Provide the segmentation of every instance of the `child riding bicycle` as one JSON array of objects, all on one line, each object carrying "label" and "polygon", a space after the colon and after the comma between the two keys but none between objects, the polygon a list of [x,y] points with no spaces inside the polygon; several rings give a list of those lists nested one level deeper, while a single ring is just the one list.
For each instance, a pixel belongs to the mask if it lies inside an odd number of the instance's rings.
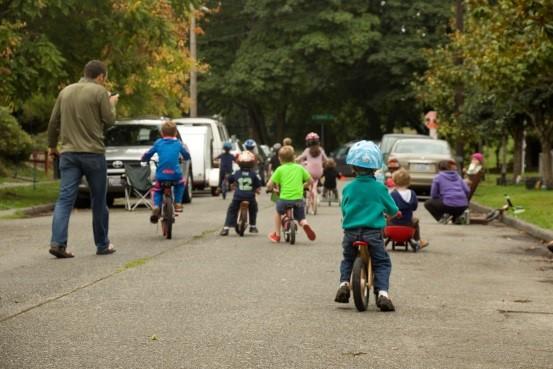
[{"label": "child riding bicycle", "polygon": [[324,150],[320,145],[320,138],[318,134],[313,132],[309,132],[305,138],[306,144],[306,148],[302,154],[296,159],[296,162],[303,164],[311,176],[314,184],[322,177],[323,173],[323,169],[324,163],[328,160]]},{"label": "child riding bicycle", "polygon": [[237,160],[240,169],[233,173],[228,179],[229,183],[235,184],[235,189],[233,198],[228,208],[224,226],[220,233],[221,236],[227,236],[229,233],[229,228],[236,226],[237,217],[241,202],[244,201],[249,201],[249,213],[250,233],[258,233],[256,225],[256,220],[258,208],[255,196],[261,186],[261,181],[257,174],[252,169],[255,162],[255,157],[250,151],[244,151],[239,156]]},{"label": "child riding bicycle", "polygon": [[323,197],[328,197],[332,192],[335,198],[339,203],[339,196],[337,186],[337,180],[340,175],[336,168],[336,162],[332,159],[328,159],[324,165],[323,178],[324,176],[323,193]]},{"label": "child riding bicycle", "polygon": [[217,156],[214,160],[219,160],[219,188],[222,192],[223,188],[223,184],[225,176],[231,175],[233,171],[233,164],[235,161],[235,156],[230,153],[232,146],[231,142],[226,141],[223,145],[224,152]]},{"label": "child riding bicycle", "polygon": [[351,165],[356,175],[355,179],[343,188],[341,206],[343,219],[342,224],[344,235],[342,243],[343,251],[343,259],[340,266],[340,285],[335,298],[335,302],[344,303],[349,302],[350,292],[349,283],[352,271],[353,264],[358,253],[358,249],[352,245],[356,241],[363,241],[368,243],[374,269],[374,286],[377,296],[376,305],[383,311],[395,311],[394,307],[388,293],[391,270],[391,260],[385,249],[382,231],[386,224],[384,213],[391,216],[398,215],[398,208],[385,186],[377,181],[374,175],[375,171],[382,167],[382,155],[379,148],[372,141],[359,141],[350,148],[346,158],[346,164]]},{"label": "child riding bicycle", "polygon": [[290,146],[283,146],[278,153],[281,164],[273,174],[267,185],[269,191],[274,189],[275,185],[279,187],[279,199],[276,204],[275,225],[274,231],[268,235],[269,240],[275,243],[280,242],[281,220],[281,215],[286,213],[286,206],[294,205],[294,217],[299,223],[304,230],[309,240],[313,241],[316,237],[315,233],[305,219],[305,212],[303,198],[303,191],[305,184],[309,183],[311,177],[305,168],[298,164],[294,163],[294,149]]},{"label": "child riding bicycle", "polygon": [[158,153],[158,160],[153,189],[154,195],[153,197],[154,205],[150,219],[151,223],[157,223],[159,219],[161,211],[161,204],[163,196],[163,192],[161,186],[161,182],[169,181],[174,182],[175,210],[177,212],[182,212],[182,200],[184,195],[185,187],[182,170],[178,160],[181,155],[186,160],[191,160],[190,155],[181,142],[177,138],[177,128],[175,123],[171,121],[166,121],[161,128],[161,132],[162,138],[156,140],[154,144],[142,157],[141,161],[146,162],[150,160],[154,154]]}]

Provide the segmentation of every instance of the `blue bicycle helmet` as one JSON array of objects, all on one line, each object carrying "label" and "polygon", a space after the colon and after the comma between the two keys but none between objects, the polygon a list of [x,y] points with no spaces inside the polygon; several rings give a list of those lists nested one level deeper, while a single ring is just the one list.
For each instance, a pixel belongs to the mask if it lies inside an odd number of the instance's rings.
[{"label": "blue bicycle helmet", "polygon": [[247,139],[244,143],[244,145],[247,150],[251,150],[255,148],[256,146],[256,142],[252,139]]},{"label": "blue bicycle helmet", "polygon": [[349,165],[360,167],[368,169],[378,169],[382,168],[383,163],[382,154],[378,146],[371,141],[362,140],[364,141],[359,141],[352,145],[347,155],[346,159],[346,163]]},{"label": "blue bicycle helmet", "polygon": [[232,148],[232,146],[231,142],[227,141],[223,143],[223,149],[227,151],[230,151]]}]

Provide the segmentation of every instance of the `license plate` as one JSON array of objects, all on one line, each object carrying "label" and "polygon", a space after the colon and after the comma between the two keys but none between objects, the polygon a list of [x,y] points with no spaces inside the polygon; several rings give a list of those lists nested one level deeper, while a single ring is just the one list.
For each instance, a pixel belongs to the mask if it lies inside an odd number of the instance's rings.
[{"label": "license plate", "polygon": [[418,172],[431,173],[435,172],[435,168],[434,164],[418,163],[411,163],[409,166],[410,171],[414,172]]},{"label": "license plate", "polygon": [[118,187],[121,186],[121,178],[119,177],[108,177],[108,182],[110,186]]}]

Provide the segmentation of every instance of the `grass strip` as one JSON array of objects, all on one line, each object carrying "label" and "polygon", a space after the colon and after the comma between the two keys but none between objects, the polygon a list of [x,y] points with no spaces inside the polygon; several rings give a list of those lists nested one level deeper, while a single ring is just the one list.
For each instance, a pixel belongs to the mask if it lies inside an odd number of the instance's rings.
[{"label": "grass strip", "polygon": [[55,202],[59,191],[59,182],[51,182],[47,183],[37,183],[34,189],[32,185],[28,186],[23,186],[11,187],[0,189],[0,210],[4,210],[25,208]]}]

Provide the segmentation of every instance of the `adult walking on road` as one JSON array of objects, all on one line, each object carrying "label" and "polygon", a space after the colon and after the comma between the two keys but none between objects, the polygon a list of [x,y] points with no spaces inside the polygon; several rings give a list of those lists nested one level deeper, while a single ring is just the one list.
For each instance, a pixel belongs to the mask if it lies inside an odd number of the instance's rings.
[{"label": "adult walking on road", "polygon": [[[60,180],[60,192],[55,206],[52,224],[52,234],[49,253],[59,258],[70,258],[75,255],[67,251],[69,218],[78,194],[78,187],[84,175],[89,185],[93,220],[93,233],[98,255],[113,254],[115,250],[108,237],[109,211],[106,201],[107,183],[107,171],[105,157],[104,130],[115,123],[115,109],[118,99],[118,95],[111,96],[104,86],[107,78],[107,68],[101,61],[93,60],[86,64],[83,78],[78,82],[65,87],[59,94],[52,112],[48,128],[48,139],[49,155],[54,156],[59,155]],[[59,153],[57,149],[58,139],[62,145]]]},{"label": "adult walking on road", "polygon": [[450,221],[456,222],[458,217],[468,208],[469,202],[469,196],[470,190],[467,184],[460,176],[456,169],[456,162],[444,160],[438,164],[439,173],[434,177],[431,189],[431,198],[425,202],[425,207],[436,220],[446,224]]}]

